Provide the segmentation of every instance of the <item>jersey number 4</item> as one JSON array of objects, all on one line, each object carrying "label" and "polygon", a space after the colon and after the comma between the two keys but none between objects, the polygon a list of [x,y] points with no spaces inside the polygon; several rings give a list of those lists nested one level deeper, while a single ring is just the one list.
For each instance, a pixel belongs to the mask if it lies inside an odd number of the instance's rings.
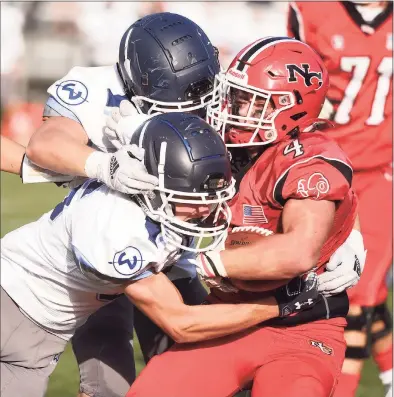
[{"label": "jersey number 4", "polygon": [[293,152],[294,152],[293,158],[299,157],[300,156],[304,154],[303,147],[303,146],[299,141],[298,139],[295,139],[285,147],[282,154],[287,155]]},{"label": "jersey number 4", "polygon": [[[337,110],[334,121],[340,124],[347,124],[350,120],[350,113],[353,107],[355,100],[361,89],[370,66],[370,58],[365,56],[363,57],[341,57],[341,69],[346,72],[353,72],[352,78],[345,90],[344,97]],[[392,57],[384,57],[380,63],[376,71],[379,75],[375,94],[369,118],[364,122],[368,125],[379,125],[384,119],[384,111],[386,100],[390,87],[390,79],[393,72]]]}]

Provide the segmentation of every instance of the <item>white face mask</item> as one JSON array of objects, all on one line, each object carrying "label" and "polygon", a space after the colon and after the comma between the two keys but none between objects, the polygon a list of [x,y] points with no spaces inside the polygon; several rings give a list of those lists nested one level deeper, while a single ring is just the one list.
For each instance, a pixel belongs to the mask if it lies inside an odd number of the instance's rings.
[{"label": "white face mask", "polygon": [[[159,184],[154,192],[159,195],[162,203],[159,208],[153,208],[150,199],[149,194],[144,194],[144,202],[137,195],[137,200],[141,207],[150,218],[160,223],[162,234],[164,241],[169,243],[180,249],[193,252],[203,252],[213,249],[221,243],[226,238],[226,232],[231,221],[231,211],[227,202],[233,198],[235,194],[235,181],[233,177],[230,185],[217,190],[213,193],[204,193],[200,192],[194,193],[181,192],[167,189],[164,184],[164,170],[165,162],[166,142],[162,142],[161,146],[159,164],[158,168],[159,172]],[[173,213],[172,206],[177,204],[179,203],[209,207],[213,212],[209,215],[196,220],[186,221],[178,219]],[[211,225],[204,225],[204,221],[208,216],[212,220]],[[174,238],[174,233],[179,236],[186,237],[185,239]],[[193,240],[193,245],[188,244],[189,240]]]},{"label": "white face mask", "polygon": [[[243,147],[267,145],[275,141],[278,137],[278,133],[275,127],[275,120],[281,111],[286,110],[294,106],[296,101],[293,93],[286,91],[277,91],[273,92],[249,86],[246,84],[241,86],[237,82],[233,81],[231,75],[223,72],[215,77],[215,89],[220,93],[207,108],[207,120],[213,128],[219,132],[228,147]],[[247,142],[243,143],[229,143],[225,138],[226,131],[231,128],[241,130],[246,129],[250,136]],[[234,91],[248,98],[248,110],[241,114],[233,109],[236,107],[231,103]],[[269,104],[274,97],[279,106],[272,111]],[[260,111],[256,111],[259,107],[259,103],[264,104],[260,106]]]},{"label": "white face mask", "polygon": [[212,101],[217,99],[218,95],[219,95],[217,87],[214,87],[212,91],[204,95],[199,98],[193,100],[178,102],[164,102],[155,100],[142,96],[133,96],[131,100],[137,109],[140,114],[145,114],[144,110],[144,105],[149,104],[149,109],[146,114],[151,115],[173,112],[185,112],[199,114],[199,110],[204,110]]}]

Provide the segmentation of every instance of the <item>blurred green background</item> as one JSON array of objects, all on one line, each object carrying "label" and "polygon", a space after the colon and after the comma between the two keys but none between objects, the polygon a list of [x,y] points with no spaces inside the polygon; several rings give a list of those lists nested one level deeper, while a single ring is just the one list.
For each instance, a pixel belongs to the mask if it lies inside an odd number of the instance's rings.
[{"label": "blurred green background", "polygon": [[[1,172],[1,236],[22,225],[35,220],[42,214],[50,209],[65,197],[67,193],[66,189],[57,187],[53,184],[40,184],[22,185],[20,178],[16,176]],[[69,346],[62,355],[56,369],[51,377],[49,388],[47,393],[47,397],[75,397],[78,391],[79,375],[72,351]],[[369,360],[364,368],[361,384],[356,397],[384,397],[384,390],[380,382],[377,369],[373,362]],[[137,339],[135,341],[136,359],[137,371],[141,370],[143,366],[143,362]],[[392,296],[390,296],[390,307],[392,310]]]}]

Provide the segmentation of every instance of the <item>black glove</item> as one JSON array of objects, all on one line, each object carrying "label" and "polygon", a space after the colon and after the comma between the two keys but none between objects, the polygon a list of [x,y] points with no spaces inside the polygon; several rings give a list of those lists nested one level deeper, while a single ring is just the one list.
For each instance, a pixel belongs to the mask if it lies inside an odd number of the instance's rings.
[{"label": "black glove", "polygon": [[317,288],[318,282],[316,273],[310,272],[305,278],[297,277],[293,279],[286,285],[275,290],[274,292],[274,296],[277,301],[279,308],[279,317],[285,317],[295,313],[312,308],[320,299],[320,295]]}]

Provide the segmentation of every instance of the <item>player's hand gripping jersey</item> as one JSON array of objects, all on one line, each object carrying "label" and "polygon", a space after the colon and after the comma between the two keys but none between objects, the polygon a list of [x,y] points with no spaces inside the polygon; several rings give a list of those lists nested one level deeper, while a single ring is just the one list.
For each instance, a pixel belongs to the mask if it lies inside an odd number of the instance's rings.
[{"label": "player's hand gripping jersey", "polygon": [[392,19],[393,5],[390,1],[387,8],[370,22],[366,22],[353,2],[344,1],[342,2],[293,2],[290,8],[288,26],[289,35],[305,42],[318,51],[322,57],[328,70],[330,78],[330,86],[327,94],[328,102],[325,108],[333,121],[337,124],[337,128],[329,132],[330,137],[335,138],[350,158],[356,171],[375,168],[392,163],[392,146],[393,142],[392,125],[392,80],[393,68]]},{"label": "player's hand gripping jersey", "polygon": [[[147,218],[139,206],[127,196],[111,190],[95,180],[88,180],[78,188],[72,190],[66,198],[51,211],[45,214],[35,222],[26,225],[6,235],[1,242],[1,285],[12,299],[23,308],[25,313],[36,322],[62,338],[67,339],[71,337],[76,328],[84,323],[89,315],[109,301],[104,296],[123,292],[122,285],[131,281],[147,277],[178,260],[180,256],[178,249],[164,245],[160,231],[160,225]],[[175,278],[187,277],[195,272],[186,255],[181,267],[173,267],[167,276]]]}]

